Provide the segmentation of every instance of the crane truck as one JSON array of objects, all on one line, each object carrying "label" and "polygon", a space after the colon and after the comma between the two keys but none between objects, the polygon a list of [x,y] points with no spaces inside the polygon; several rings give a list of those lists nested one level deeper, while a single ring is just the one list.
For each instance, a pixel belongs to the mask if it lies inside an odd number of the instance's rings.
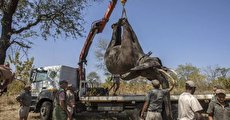
[{"label": "crane truck", "polygon": [[[32,87],[32,102],[29,110],[40,113],[40,118],[43,120],[49,120],[52,114],[54,95],[53,90],[59,88],[59,81],[66,80],[73,85],[75,91],[78,91],[76,97],[77,95],[77,111],[80,112],[119,112],[127,110],[135,110],[139,111],[141,109],[145,99],[145,95],[126,95],[112,96],[108,96],[106,91],[99,96],[93,96],[87,95],[88,84],[90,84],[86,81],[85,72],[85,66],[87,61],[86,58],[95,35],[102,32],[106,24],[109,20],[109,18],[117,3],[117,0],[111,0],[104,17],[102,19],[94,23],[86,39],[83,47],[80,54],[78,66],[77,68],[62,65],[41,67],[37,68],[31,70],[30,79]],[[212,95],[195,95],[206,109],[208,103],[212,97]],[[177,105],[178,95],[171,95],[172,107],[173,112],[175,116],[176,115],[177,109]],[[226,98],[230,102],[230,95],[228,94]],[[123,6],[127,0],[121,0]],[[132,118],[137,120],[138,114]]]}]

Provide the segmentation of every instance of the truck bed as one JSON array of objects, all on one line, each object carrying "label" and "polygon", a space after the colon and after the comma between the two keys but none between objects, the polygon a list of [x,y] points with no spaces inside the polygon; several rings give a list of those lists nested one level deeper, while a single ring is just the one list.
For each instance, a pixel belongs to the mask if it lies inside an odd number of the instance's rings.
[{"label": "truck bed", "polygon": [[[80,101],[85,102],[128,102],[132,101],[137,102],[143,102],[145,99],[145,95],[120,95],[118,96],[90,96],[80,97]],[[213,94],[206,94],[202,95],[193,95],[199,100],[210,100],[213,96]],[[171,95],[170,99],[172,100],[170,101],[177,101],[179,99],[179,95]],[[230,94],[226,94],[226,100],[230,101]]]}]

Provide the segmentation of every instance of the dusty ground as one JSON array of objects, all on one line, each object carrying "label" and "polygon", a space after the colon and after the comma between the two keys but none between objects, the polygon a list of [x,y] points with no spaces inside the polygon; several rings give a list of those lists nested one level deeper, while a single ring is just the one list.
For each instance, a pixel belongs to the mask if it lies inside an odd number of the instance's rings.
[{"label": "dusty ground", "polygon": [[[19,105],[16,100],[15,101],[16,96],[8,96],[4,95],[0,97],[0,120],[18,120],[19,118],[18,113]],[[29,117],[29,119],[27,120],[39,120],[39,114],[33,113],[30,112]]]}]

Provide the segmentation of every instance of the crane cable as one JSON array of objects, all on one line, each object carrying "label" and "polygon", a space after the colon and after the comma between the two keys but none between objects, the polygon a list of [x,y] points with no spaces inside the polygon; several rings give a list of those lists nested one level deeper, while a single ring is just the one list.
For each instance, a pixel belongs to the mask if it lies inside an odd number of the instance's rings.
[{"label": "crane cable", "polygon": [[125,6],[125,2],[126,4],[127,0],[121,0],[122,8],[122,14],[121,18],[127,18],[127,16]]}]

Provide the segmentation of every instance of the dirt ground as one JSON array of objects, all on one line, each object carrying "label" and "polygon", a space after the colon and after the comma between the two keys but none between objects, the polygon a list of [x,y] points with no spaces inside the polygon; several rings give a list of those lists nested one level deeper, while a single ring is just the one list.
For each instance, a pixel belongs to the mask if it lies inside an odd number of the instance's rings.
[{"label": "dirt ground", "polygon": [[[19,107],[19,103],[15,100],[16,96],[8,96],[4,95],[0,97],[0,120],[17,120],[19,119],[18,112]],[[36,113],[32,113],[30,112],[28,120],[38,120],[39,118],[39,114]]]}]

